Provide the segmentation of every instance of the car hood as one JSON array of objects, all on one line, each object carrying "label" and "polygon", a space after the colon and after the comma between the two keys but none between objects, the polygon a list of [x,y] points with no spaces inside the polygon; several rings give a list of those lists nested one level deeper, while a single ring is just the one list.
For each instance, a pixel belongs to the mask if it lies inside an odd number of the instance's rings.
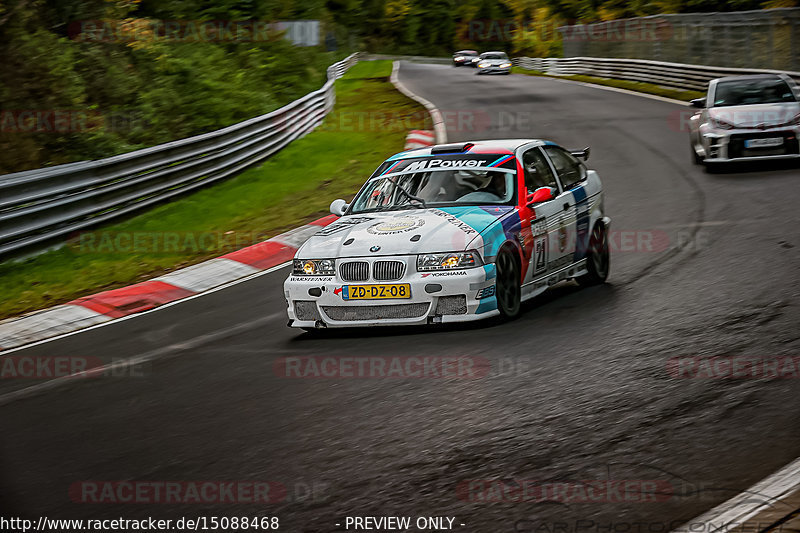
[{"label": "car hood", "polygon": [[496,66],[507,63],[511,63],[509,59],[484,59],[479,61],[481,62],[479,63],[488,63],[489,65]]},{"label": "car hood", "polygon": [[800,102],[784,102],[782,103],[758,104],[709,108],[709,114],[712,118],[725,121],[738,128],[752,128],[777,126],[788,124],[800,113]]},{"label": "car hood", "polygon": [[323,228],[302,245],[296,254],[297,258],[332,258],[393,255],[411,255],[420,253],[458,251],[467,249],[480,233],[514,210],[512,206],[458,207],[415,209],[377,213],[368,213],[344,216]]}]

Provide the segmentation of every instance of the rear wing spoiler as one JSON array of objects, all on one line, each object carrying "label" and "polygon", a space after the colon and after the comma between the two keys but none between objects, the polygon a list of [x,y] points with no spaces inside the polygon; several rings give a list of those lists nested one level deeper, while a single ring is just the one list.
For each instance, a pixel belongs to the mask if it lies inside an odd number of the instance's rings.
[{"label": "rear wing spoiler", "polygon": [[581,150],[570,150],[571,154],[576,157],[581,158],[585,161],[588,160],[590,153],[590,146],[589,148],[588,146]]}]

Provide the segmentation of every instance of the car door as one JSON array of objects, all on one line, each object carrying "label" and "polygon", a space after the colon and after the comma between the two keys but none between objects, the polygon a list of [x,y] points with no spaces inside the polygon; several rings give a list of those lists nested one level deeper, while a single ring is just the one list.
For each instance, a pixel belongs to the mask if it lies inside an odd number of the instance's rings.
[{"label": "car door", "polygon": [[560,212],[560,218],[557,233],[558,244],[553,247],[553,256],[547,268],[551,272],[560,269],[571,264],[585,256],[589,230],[589,220],[588,205],[585,192],[581,185],[586,180],[587,172],[585,165],[569,152],[561,147],[553,145],[547,145],[542,148],[549,159],[561,186],[561,191],[555,201]]},{"label": "car door", "polygon": [[544,276],[548,273],[549,262],[554,258],[553,249],[558,250],[557,237],[556,233],[562,216],[556,199],[559,195],[559,186],[552,168],[540,146],[535,146],[524,151],[521,158],[523,169],[525,187],[530,194],[543,187],[550,187],[553,191],[554,199],[530,205],[532,214],[529,218],[531,229],[531,257],[524,281],[526,283]]}]

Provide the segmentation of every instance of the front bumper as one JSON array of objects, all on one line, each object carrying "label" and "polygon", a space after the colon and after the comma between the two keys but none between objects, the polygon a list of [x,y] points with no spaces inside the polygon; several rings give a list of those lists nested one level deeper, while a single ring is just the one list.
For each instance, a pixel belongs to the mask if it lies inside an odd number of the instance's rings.
[{"label": "front bumper", "polygon": [[[715,129],[701,129],[700,134],[700,140],[703,153],[703,163],[745,162],[788,159],[795,159],[800,158],[800,147],[798,143],[800,136],[800,127],[782,127],[762,130],[746,129],[723,130]],[[751,148],[745,146],[746,140],[755,139],[778,138],[783,138],[783,143],[779,146]]]},{"label": "front bumper", "polygon": [[[412,325],[464,322],[484,319],[498,314],[494,290],[494,263],[480,267],[442,272],[420,273],[415,271],[406,273],[401,280],[393,281],[380,281],[348,282],[341,279],[340,274],[333,276],[291,276],[285,281],[284,292],[288,305],[289,326],[301,328]],[[371,285],[375,284],[409,284],[411,297],[379,300],[345,300],[342,296],[344,286]]]},{"label": "front bumper", "polygon": [[478,67],[478,71],[477,74],[510,74],[511,70],[511,67],[505,67],[494,66],[490,67]]}]

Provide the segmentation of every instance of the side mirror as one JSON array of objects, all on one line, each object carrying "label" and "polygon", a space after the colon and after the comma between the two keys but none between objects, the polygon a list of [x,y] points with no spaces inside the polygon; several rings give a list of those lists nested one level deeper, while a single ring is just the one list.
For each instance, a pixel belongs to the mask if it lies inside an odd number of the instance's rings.
[{"label": "side mirror", "polygon": [[335,215],[340,216],[344,215],[349,206],[345,200],[341,199],[335,199],[330,205],[330,212]]},{"label": "side mirror", "polygon": [[704,98],[700,98],[694,99],[690,101],[690,105],[697,108],[705,108],[706,106],[706,98],[702,97]]},{"label": "side mirror", "polygon": [[550,187],[540,187],[533,192],[528,194],[527,199],[527,204],[534,204],[543,202],[551,200],[555,197],[555,190]]}]

